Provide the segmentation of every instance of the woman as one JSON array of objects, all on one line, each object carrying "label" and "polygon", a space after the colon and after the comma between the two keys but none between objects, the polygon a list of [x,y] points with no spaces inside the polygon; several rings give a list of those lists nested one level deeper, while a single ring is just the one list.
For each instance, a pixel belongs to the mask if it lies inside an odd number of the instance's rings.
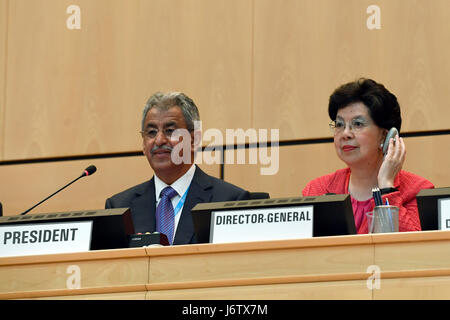
[{"label": "woman", "polygon": [[308,183],[302,192],[304,196],[315,196],[329,193],[342,194],[350,194],[354,215],[357,233],[368,233],[367,221],[365,213],[373,210],[375,204],[372,195],[372,189],[376,187],[381,188],[383,203],[388,199],[389,204],[399,207],[399,231],[412,231],[421,230],[416,199],[417,193],[422,189],[435,187],[431,182],[417,175],[401,170],[405,157],[406,151],[403,139],[397,136],[387,142],[389,146],[385,157],[382,150],[388,130],[395,126],[400,133],[401,121],[400,107],[395,96],[382,85],[370,79],[362,79],[345,84],[336,89],[330,97],[328,112],[332,121],[330,125],[334,134],[334,143],[337,155],[349,167],[315,179]]}]

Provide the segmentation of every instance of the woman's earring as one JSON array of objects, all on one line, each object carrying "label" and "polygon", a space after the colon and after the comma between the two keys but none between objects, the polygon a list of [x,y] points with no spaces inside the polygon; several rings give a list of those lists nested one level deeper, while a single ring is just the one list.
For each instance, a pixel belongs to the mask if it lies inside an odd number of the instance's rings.
[{"label": "woman's earring", "polygon": [[380,145],[380,149],[383,149],[384,144],[382,142]]}]

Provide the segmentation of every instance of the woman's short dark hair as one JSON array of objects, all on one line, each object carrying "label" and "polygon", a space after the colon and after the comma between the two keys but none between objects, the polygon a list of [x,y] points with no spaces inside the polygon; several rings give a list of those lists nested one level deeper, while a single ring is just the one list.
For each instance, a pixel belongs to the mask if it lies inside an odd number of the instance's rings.
[{"label": "woman's short dark hair", "polygon": [[394,127],[400,132],[402,121],[400,107],[395,95],[388,91],[382,84],[378,83],[373,80],[364,78],[357,79],[359,80],[348,83],[342,85],[335,90],[330,97],[328,111],[331,120],[335,120],[338,110],[347,106],[353,103],[361,102],[369,109],[369,114],[377,126],[387,129]]}]

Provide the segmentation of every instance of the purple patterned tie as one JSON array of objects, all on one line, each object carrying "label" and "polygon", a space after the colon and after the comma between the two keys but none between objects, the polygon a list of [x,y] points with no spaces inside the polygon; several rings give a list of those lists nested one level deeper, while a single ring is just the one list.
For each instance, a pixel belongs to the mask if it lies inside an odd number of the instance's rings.
[{"label": "purple patterned tie", "polygon": [[166,235],[169,241],[169,243],[171,246],[173,241],[174,225],[174,210],[171,201],[172,198],[178,194],[172,187],[168,186],[161,191],[160,196],[160,201],[156,209],[156,231],[157,231]]}]

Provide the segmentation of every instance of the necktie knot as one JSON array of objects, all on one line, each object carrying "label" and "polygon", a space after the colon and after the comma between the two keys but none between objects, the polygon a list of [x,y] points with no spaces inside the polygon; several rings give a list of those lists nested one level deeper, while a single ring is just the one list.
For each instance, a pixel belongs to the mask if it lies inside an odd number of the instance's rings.
[{"label": "necktie knot", "polygon": [[172,188],[173,187],[167,186],[161,191],[160,196],[161,198],[165,197],[169,197],[167,198],[171,199],[175,196],[178,195],[177,191]]}]

